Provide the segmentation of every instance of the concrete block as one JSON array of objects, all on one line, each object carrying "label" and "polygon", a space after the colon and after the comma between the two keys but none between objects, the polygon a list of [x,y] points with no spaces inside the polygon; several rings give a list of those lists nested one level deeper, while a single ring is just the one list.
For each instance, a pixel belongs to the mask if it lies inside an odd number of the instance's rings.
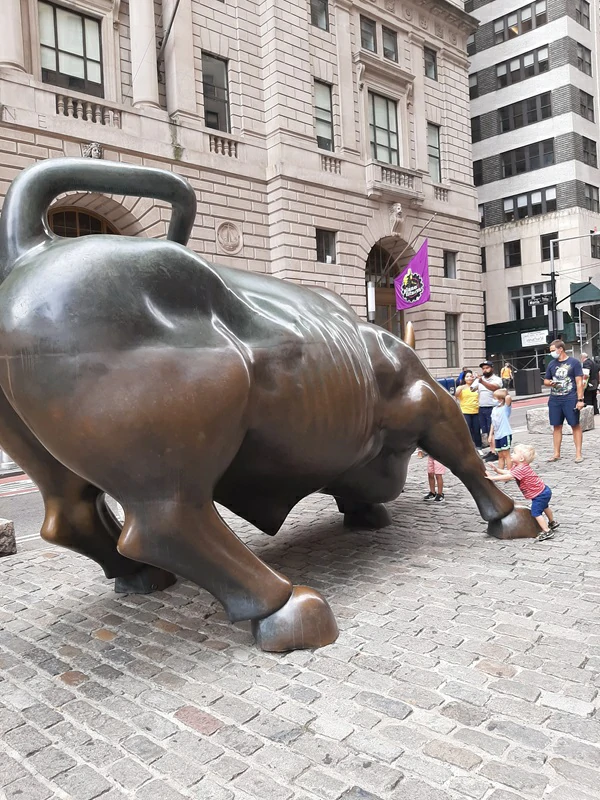
[{"label": "concrete block", "polygon": [[[549,423],[548,410],[547,405],[543,407],[528,409],[526,413],[527,427],[529,433],[551,434],[553,430]],[[583,431],[593,430],[595,426],[593,410],[592,406],[585,406],[580,413],[580,418]],[[563,425],[563,433],[568,435],[572,434],[572,428],[565,422]]]},{"label": "concrete block", "polygon": [[5,519],[0,518],[0,557],[16,554],[17,551],[15,534],[13,522]]}]

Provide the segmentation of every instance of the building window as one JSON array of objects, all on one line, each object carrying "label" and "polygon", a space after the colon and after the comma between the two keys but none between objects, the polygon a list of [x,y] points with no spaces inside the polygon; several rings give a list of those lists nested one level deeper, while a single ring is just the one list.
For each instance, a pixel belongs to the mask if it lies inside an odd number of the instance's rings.
[{"label": "building window", "polygon": [[531,298],[549,292],[549,283],[538,283],[533,285],[528,285],[510,288],[509,292],[510,312],[511,320],[518,320],[527,319],[539,316],[543,316],[548,313],[548,305],[530,305],[528,301]]},{"label": "building window", "polygon": [[470,99],[474,99],[479,96],[478,79],[478,73],[473,73],[469,75],[469,95]]},{"label": "building window", "polygon": [[502,172],[503,179],[508,177],[539,169],[554,164],[554,139],[550,139],[536,143],[501,154]]},{"label": "building window", "polygon": [[480,142],[482,137],[481,128],[481,116],[471,118],[471,138],[473,143]]},{"label": "building window", "polygon": [[451,279],[456,279],[457,275],[457,253],[454,251],[450,251],[444,250],[443,253],[444,273],[444,277]]},{"label": "building window", "polygon": [[583,153],[583,162],[595,168],[597,167],[597,146],[596,142],[586,137],[582,137]]},{"label": "building window", "polygon": [[536,75],[544,73],[549,70],[549,48],[546,46],[534,51],[522,55],[509,61],[500,64],[496,66],[497,88],[502,88],[520,82]]},{"label": "building window", "polygon": [[328,31],[328,0],[311,0],[310,6],[311,8],[311,24],[323,30]]},{"label": "building window", "polygon": [[473,163],[473,181],[475,186],[479,186],[483,185],[484,181],[483,176],[483,160],[478,160]]},{"label": "building window", "polygon": [[437,82],[438,79],[437,52],[430,48],[424,47],[425,76]]},{"label": "building window", "polygon": [[319,148],[330,151],[334,151],[333,134],[332,107],[332,90],[330,85],[318,81],[314,81],[315,95],[315,123],[317,143]]},{"label": "building window", "polygon": [[578,69],[588,75],[592,76],[591,55],[591,51],[587,48],[580,44],[577,44],[577,65]]},{"label": "building window", "polygon": [[39,2],[38,7],[42,76],[42,81],[60,87],[100,97],[104,96],[102,68],[100,21],[46,2]]},{"label": "building window", "polygon": [[446,366],[449,368],[455,368],[459,366],[458,330],[458,315],[452,314],[445,314],[446,353]]},{"label": "building window", "polygon": [[504,252],[505,268],[522,267],[521,252],[521,244],[520,240],[512,240],[504,243]]},{"label": "building window", "polygon": [[480,204],[478,205],[478,209],[480,224],[480,228],[485,228],[486,224],[485,215],[485,206],[484,204]]},{"label": "building window", "polygon": [[588,184],[585,184],[585,208],[592,211],[596,212],[600,211],[599,194],[599,190],[598,188]]},{"label": "building window", "polygon": [[481,260],[481,271],[482,273],[486,273],[487,269],[486,252],[486,248],[482,247],[480,252]]},{"label": "building window", "polygon": [[591,235],[590,239],[591,245],[591,257],[596,259],[600,259],[600,235],[597,235],[597,231],[591,229],[590,233]]},{"label": "building window", "polygon": [[96,234],[107,234],[118,235],[118,231],[108,222],[103,218],[87,211],[83,211],[76,208],[61,208],[48,213],[48,222],[51,229],[57,236],[72,238]]},{"label": "building window", "polygon": [[590,30],[590,4],[584,0],[576,0],[575,9],[575,20],[586,29]]},{"label": "building window", "polygon": [[[551,242],[558,239],[558,232],[548,233],[540,237],[541,255],[541,261],[550,261],[550,252]],[[559,241],[554,241],[553,247],[554,259],[559,259]]]},{"label": "building window", "polygon": [[590,121],[594,122],[595,118],[594,109],[594,97],[579,89],[580,99],[580,110],[579,112],[581,116]]},{"label": "building window", "polygon": [[556,198],[556,187],[550,187],[545,189],[534,191],[504,199],[503,203],[504,217],[504,222],[512,222],[516,220],[539,215],[555,211],[557,207]]},{"label": "building window", "polygon": [[427,141],[429,173],[434,183],[441,183],[442,178],[441,171],[440,133],[440,127],[431,123],[427,123]]},{"label": "building window", "polygon": [[493,26],[494,34],[494,44],[498,44],[530,31],[547,23],[547,7],[546,0],[540,0],[530,4],[495,21]]},{"label": "building window", "polygon": [[471,34],[467,39],[467,54],[470,56],[476,54],[476,45],[475,34]]},{"label": "building window", "polygon": [[547,92],[498,109],[501,132],[506,132],[520,128],[540,121],[552,117],[551,92]]},{"label": "building window", "polygon": [[226,132],[230,131],[227,67],[227,61],[202,51],[202,72],[204,103],[204,109],[205,127]]},{"label": "building window", "polygon": [[373,158],[378,161],[395,165],[399,165],[398,136],[396,102],[382,96],[369,92],[369,116],[371,152]]},{"label": "building window", "polygon": [[377,52],[376,25],[374,21],[362,16],[360,18],[361,40],[361,47],[366,50],[373,52]]},{"label": "building window", "polygon": [[383,54],[385,58],[395,62],[398,62],[398,53],[397,34],[396,32],[385,27],[382,28]]},{"label": "building window", "polygon": [[317,261],[321,263],[332,264],[336,264],[336,234],[334,231],[322,229],[316,229],[316,239]]}]

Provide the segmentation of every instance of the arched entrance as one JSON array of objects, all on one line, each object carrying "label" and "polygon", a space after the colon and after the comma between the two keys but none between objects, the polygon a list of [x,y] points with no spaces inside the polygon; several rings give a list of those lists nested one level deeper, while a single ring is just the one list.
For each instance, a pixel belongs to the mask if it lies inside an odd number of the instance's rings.
[{"label": "arched entrance", "polygon": [[367,287],[371,281],[375,287],[375,323],[398,336],[402,337],[405,323],[404,312],[396,311],[394,280],[409,262],[414,255],[413,249],[407,246],[406,242],[398,236],[391,236],[380,240],[372,247],[366,262],[366,277]]},{"label": "arched entrance", "polygon": [[59,207],[49,212],[48,217],[49,226],[56,235],[69,238],[97,234],[109,234],[118,235],[119,231],[109,222],[101,216],[89,211],[75,207]]}]

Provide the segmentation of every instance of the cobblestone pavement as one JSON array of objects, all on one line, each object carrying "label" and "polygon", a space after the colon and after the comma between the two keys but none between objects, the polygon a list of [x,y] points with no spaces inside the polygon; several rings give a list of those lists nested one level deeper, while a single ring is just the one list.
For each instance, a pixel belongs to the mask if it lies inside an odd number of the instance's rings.
[{"label": "cobblestone pavement", "polygon": [[232,525],[263,557],[297,582],[319,588],[329,599],[342,629],[338,643],[318,651],[276,655],[259,652],[246,625],[231,626],[212,597],[187,582],[151,596],[116,596],[93,562],[44,544],[26,545],[18,555],[0,560],[0,796],[12,800],[175,799],[238,800],[441,800],[470,798],[490,800],[588,800],[600,797],[600,628],[600,582],[598,510],[600,431],[585,434],[585,464],[575,466],[571,441],[565,443],[563,462],[549,466],[541,460],[550,453],[550,437],[527,437],[540,447],[539,468],[555,491],[555,508],[562,525],[552,543],[490,541],[464,488],[451,476],[447,483],[447,502],[431,509],[420,501],[426,485],[424,462],[414,460],[406,491],[393,506],[395,526],[376,532],[346,532],[331,500],[316,495],[297,508],[280,535],[271,540],[235,520]]}]

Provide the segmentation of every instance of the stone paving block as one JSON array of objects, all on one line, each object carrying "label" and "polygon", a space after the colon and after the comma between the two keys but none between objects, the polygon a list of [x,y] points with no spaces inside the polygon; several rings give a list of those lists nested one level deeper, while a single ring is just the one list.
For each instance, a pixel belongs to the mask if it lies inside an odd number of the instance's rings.
[{"label": "stone paving block", "polygon": [[592,703],[582,701],[572,697],[565,697],[564,695],[542,691],[540,699],[540,704],[544,706],[584,717],[589,717],[593,715],[596,709],[596,705]]},{"label": "stone paving block", "polygon": [[65,792],[69,795],[78,800],[92,800],[111,788],[111,786],[102,775],[86,765],[80,765],[58,775],[54,778],[54,782]]},{"label": "stone paving block", "polygon": [[542,797],[549,780],[544,774],[531,772],[512,766],[498,762],[492,762],[486,764],[481,768],[480,773],[492,780],[503,784],[517,790],[527,796],[538,797]]},{"label": "stone paving block", "polygon": [[50,745],[51,741],[29,724],[25,724],[8,732],[4,736],[3,741],[16,751],[23,757],[28,756]]},{"label": "stone paving block", "polygon": [[580,764],[576,764],[561,758],[551,758],[549,762],[550,767],[554,770],[571,784],[573,783],[595,791],[599,788],[598,774],[597,770],[584,767]]},{"label": "stone paving block", "polygon": [[158,779],[155,779],[141,786],[136,792],[135,796],[136,800],[181,800],[182,795],[176,790],[172,788],[166,783]]},{"label": "stone paving block", "polygon": [[53,792],[33,777],[33,776],[29,775],[26,777],[21,778],[5,787],[4,791],[6,800],[46,800],[52,796]]},{"label": "stone paving block", "polygon": [[[33,766],[35,770],[47,779],[52,779],[58,774],[76,766],[77,762],[63,751],[55,747],[48,747],[30,756],[27,761],[28,765]],[[3,772],[0,765],[0,773]]]},{"label": "stone paving block", "polygon": [[293,793],[290,788],[285,786],[281,783],[275,781],[264,773],[252,768],[250,768],[241,776],[234,780],[232,785],[261,800],[268,797],[279,798],[282,800],[288,800],[293,797]]},{"label": "stone paving block", "polygon": [[441,740],[434,740],[426,745],[423,749],[424,754],[432,757],[444,762],[461,768],[465,770],[470,770],[482,763],[482,758],[466,748],[455,746]]},{"label": "stone paving block", "polygon": [[343,782],[321,769],[314,767],[301,774],[296,780],[296,785],[313,793],[318,797],[324,800],[338,800],[350,787],[347,782]]},{"label": "stone paving block", "polygon": [[187,787],[199,782],[207,773],[209,769],[212,773],[212,768],[205,765],[196,763],[193,759],[185,759],[174,753],[168,753],[152,763],[152,768],[158,771],[165,777],[177,782],[177,783]]},{"label": "stone paving block", "polygon": [[311,761],[294,753],[289,747],[282,747],[270,744],[268,744],[256,752],[253,759],[257,766],[272,773],[280,780],[284,780],[286,784],[290,783],[300,774],[311,766]]},{"label": "stone paving block", "polygon": [[115,780],[126,790],[134,790],[153,777],[152,773],[132,759],[127,757],[114,762],[107,769],[106,774]]},{"label": "stone paving block", "polygon": [[142,735],[134,735],[123,742],[122,746],[128,751],[133,754],[146,763],[150,764],[166,753],[166,751],[147,737]]},{"label": "stone paving block", "polygon": [[[190,790],[191,796],[200,800],[234,800],[234,793],[227,788],[221,786],[207,777]],[[236,789],[235,800],[242,800],[242,795],[240,791]],[[243,795],[247,798],[248,796],[244,791]]]},{"label": "stone paving block", "polygon": [[396,787],[393,794],[394,800],[453,800],[449,794],[438,787],[434,787],[420,780],[411,778],[407,778]]},{"label": "stone paving block", "polygon": [[247,728],[252,731],[275,742],[282,744],[289,744],[295,740],[302,732],[302,727],[282,719],[274,714],[268,715],[263,713],[254,718],[247,724]]},{"label": "stone paving block", "polygon": [[22,777],[27,776],[27,772],[19,762],[0,749],[0,775],[2,780],[2,784],[6,785],[21,778]]}]

